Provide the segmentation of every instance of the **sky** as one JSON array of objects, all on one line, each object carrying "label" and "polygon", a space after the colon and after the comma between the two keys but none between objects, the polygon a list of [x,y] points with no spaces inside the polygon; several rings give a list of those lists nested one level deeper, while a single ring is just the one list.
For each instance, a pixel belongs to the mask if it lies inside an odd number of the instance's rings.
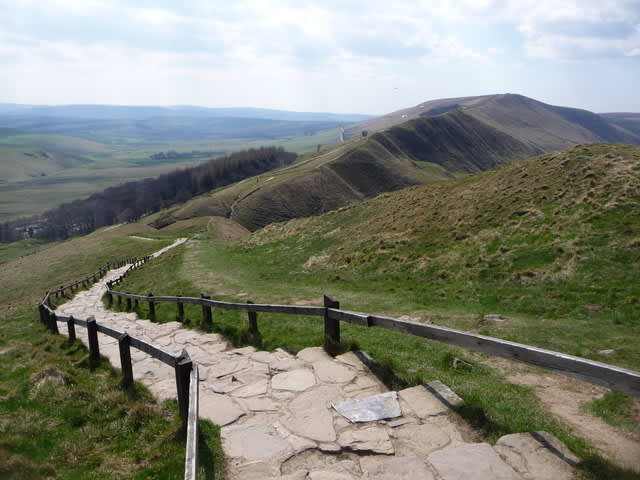
[{"label": "sky", "polygon": [[211,107],[258,107],[302,111],[381,114],[439,98],[500,93],[519,93],[551,104],[584,108],[597,112],[640,111],[640,0],[321,0],[225,0],[221,1],[187,0],[0,0],[0,102],[34,104],[197,105]]}]

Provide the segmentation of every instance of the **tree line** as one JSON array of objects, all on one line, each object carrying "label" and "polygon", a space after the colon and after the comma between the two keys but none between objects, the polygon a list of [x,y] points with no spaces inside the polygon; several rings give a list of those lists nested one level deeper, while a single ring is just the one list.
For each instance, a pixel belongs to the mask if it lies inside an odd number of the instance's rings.
[{"label": "tree line", "polygon": [[77,235],[87,234],[99,228],[119,223],[136,221],[140,218],[214,189],[292,163],[297,157],[296,153],[287,152],[281,147],[262,147],[257,149],[250,149],[215,158],[195,167],[177,170],[158,177],[129,182],[108,188],[85,199],[63,204],[40,215],[16,220],[0,224],[0,241],[6,243],[28,238],[37,238],[49,240],[65,239]]}]

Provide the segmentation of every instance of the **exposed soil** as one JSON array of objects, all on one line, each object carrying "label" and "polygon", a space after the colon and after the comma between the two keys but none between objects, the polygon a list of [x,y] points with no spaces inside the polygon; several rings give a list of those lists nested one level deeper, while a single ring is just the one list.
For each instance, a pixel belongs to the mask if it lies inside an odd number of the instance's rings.
[{"label": "exposed soil", "polygon": [[[531,368],[503,359],[491,359],[483,362],[503,373],[506,379],[514,384],[532,387],[535,393],[547,409],[571,426],[577,435],[590,441],[601,453],[604,457],[623,467],[640,472],[640,435],[613,426],[581,408],[585,404],[594,399],[602,398],[609,389],[551,372],[535,373]],[[640,419],[640,398],[634,401],[634,419]]]}]

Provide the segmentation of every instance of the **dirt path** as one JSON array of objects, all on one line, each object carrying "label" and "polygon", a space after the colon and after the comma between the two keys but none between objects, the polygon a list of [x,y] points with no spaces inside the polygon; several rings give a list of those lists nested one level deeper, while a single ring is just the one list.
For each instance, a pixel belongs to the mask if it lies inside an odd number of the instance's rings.
[{"label": "dirt path", "polygon": [[[545,435],[518,434],[505,436],[494,447],[478,441],[478,436],[448,408],[461,400],[445,386],[436,382],[391,393],[367,368],[368,356],[352,352],[332,358],[319,347],[307,348],[294,355],[280,349],[272,352],[258,351],[252,347],[234,348],[220,335],[184,329],[176,322],[157,324],[138,318],[133,313],[113,312],[105,309],[101,299],[106,290],[105,282],[116,279],[126,267],[111,271],[101,281],[57,309],[61,314],[84,318],[93,315],[98,322],[129,333],[175,353],[186,348],[200,370],[200,416],[222,426],[221,435],[227,462],[227,479],[272,479],[306,480],[404,479],[451,480],[459,478],[521,480],[533,478],[571,479],[574,472],[569,462],[576,460],[563,445],[553,438]],[[176,398],[173,369],[132,348],[134,378],[147,385],[158,398]],[[351,423],[334,406],[359,399],[381,402],[378,406],[345,404],[360,415],[385,409],[387,419]],[[101,352],[115,365],[120,365],[117,340],[99,334]],[[77,328],[78,337],[86,343],[86,329]],[[155,256],[185,241],[181,240],[158,252]]]},{"label": "dirt path", "polygon": [[486,363],[502,372],[508,381],[515,384],[532,387],[536,395],[547,409],[569,424],[577,435],[591,442],[606,457],[622,467],[635,470],[640,472],[640,435],[613,426],[584,410],[582,406],[595,399],[602,398],[609,389],[551,372],[537,373],[531,372],[529,368],[507,360],[497,359]]}]

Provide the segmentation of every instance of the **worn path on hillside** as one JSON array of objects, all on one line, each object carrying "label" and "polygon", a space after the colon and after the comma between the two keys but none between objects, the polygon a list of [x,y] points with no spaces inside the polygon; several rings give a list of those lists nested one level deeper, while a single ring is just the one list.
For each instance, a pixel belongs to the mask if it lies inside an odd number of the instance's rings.
[{"label": "worn path on hillside", "polygon": [[[469,478],[481,480],[571,479],[575,471],[570,464],[576,460],[564,445],[548,434],[516,434],[503,437],[493,446],[475,441],[479,437],[450,410],[448,406],[461,400],[438,381],[386,395],[386,402],[401,409],[400,416],[386,420],[351,423],[331,406],[343,401],[368,397],[386,392],[386,387],[367,369],[367,355],[352,352],[332,358],[319,347],[307,348],[294,355],[280,349],[272,352],[258,351],[254,347],[233,348],[222,336],[183,328],[179,322],[157,324],[137,317],[134,313],[113,312],[104,308],[102,301],[106,282],[121,276],[126,266],[109,272],[105,278],[56,309],[60,314],[83,318],[93,315],[97,321],[177,353],[185,347],[200,370],[200,416],[222,426],[221,435],[227,462],[227,479],[287,479],[291,480],[418,479],[451,480]],[[176,390],[173,369],[137,350],[131,349],[134,378],[145,384],[159,399],[176,398]],[[99,334],[101,353],[119,367],[118,340]],[[87,344],[86,329],[77,327],[78,338]]]}]

